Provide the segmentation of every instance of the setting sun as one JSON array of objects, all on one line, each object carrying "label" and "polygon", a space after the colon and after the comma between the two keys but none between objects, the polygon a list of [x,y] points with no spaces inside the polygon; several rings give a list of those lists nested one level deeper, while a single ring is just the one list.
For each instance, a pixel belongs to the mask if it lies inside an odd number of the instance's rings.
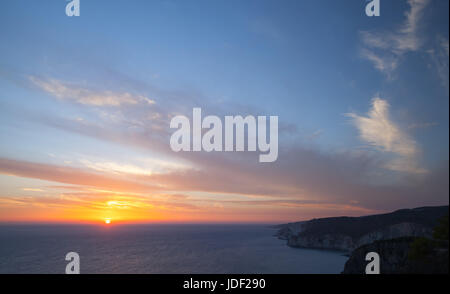
[{"label": "setting sun", "polygon": [[111,219],[105,219],[105,223],[108,224],[112,223],[111,222]]}]

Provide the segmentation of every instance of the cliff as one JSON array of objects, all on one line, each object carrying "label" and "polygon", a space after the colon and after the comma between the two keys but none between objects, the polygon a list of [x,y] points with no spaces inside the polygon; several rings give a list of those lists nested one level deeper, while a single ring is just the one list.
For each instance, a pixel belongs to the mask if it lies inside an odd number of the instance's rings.
[{"label": "cliff", "polygon": [[370,244],[364,245],[354,250],[344,267],[343,274],[364,274],[367,263],[364,258],[368,252],[377,252],[380,257],[380,273],[385,274],[448,274],[448,242],[442,241],[438,242],[429,239],[413,237],[405,237],[389,240],[382,240],[376,241]]},{"label": "cliff", "polygon": [[357,248],[378,240],[382,240],[393,239],[403,237],[431,237],[433,229],[436,225],[439,219],[448,213],[448,206],[440,206],[438,207],[424,207],[412,209],[403,209],[391,213],[358,217],[339,217],[315,219],[308,221],[279,225],[277,236],[281,239],[287,240],[287,245],[293,247],[313,248],[339,250],[350,252]]}]

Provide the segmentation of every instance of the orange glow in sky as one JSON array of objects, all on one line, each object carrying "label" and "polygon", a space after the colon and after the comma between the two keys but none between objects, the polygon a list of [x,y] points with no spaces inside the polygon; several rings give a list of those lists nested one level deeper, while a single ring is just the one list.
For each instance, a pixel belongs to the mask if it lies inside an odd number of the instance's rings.
[{"label": "orange glow in sky", "polygon": [[[59,166],[56,173],[49,172],[52,176],[45,180],[37,179],[35,174],[13,175],[0,174],[0,183],[2,187],[0,198],[0,222],[85,223],[110,225],[114,219],[114,224],[138,223],[279,223],[302,220],[317,217],[324,217],[336,215],[363,215],[375,212],[350,204],[303,203],[299,204],[287,198],[278,202],[276,197],[255,194],[221,193],[193,191],[187,187],[183,190],[185,183],[177,184],[174,191],[164,191],[139,181],[131,181],[132,175],[118,177],[112,172],[102,171],[102,177],[98,173]],[[38,165],[39,177],[44,174],[45,166]],[[67,178],[61,178],[63,173],[67,173]]]}]

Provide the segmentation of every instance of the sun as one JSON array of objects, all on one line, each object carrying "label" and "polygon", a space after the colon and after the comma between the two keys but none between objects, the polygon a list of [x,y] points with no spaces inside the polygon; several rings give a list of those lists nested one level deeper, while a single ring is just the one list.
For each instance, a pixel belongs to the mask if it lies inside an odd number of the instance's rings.
[{"label": "sun", "polygon": [[111,223],[111,219],[107,218],[109,219],[105,219],[105,224],[110,224]]}]

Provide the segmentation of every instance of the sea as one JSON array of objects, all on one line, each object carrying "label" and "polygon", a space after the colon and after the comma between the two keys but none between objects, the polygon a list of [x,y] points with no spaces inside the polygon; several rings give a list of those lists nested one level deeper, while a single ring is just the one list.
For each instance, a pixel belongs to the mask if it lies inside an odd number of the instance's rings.
[{"label": "sea", "polygon": [[285,240],[281,240],[275,237],[276,229],[268,225],[184,225],[153,224],[145,225],[0,225],[0,274],[63,274],[68,263],[65,259],[67,252],[77,252],[80,258],[80,274],[86,274],[245,274],[333,274],[341,272],[348,258],[341,252],[287,247]]}]

